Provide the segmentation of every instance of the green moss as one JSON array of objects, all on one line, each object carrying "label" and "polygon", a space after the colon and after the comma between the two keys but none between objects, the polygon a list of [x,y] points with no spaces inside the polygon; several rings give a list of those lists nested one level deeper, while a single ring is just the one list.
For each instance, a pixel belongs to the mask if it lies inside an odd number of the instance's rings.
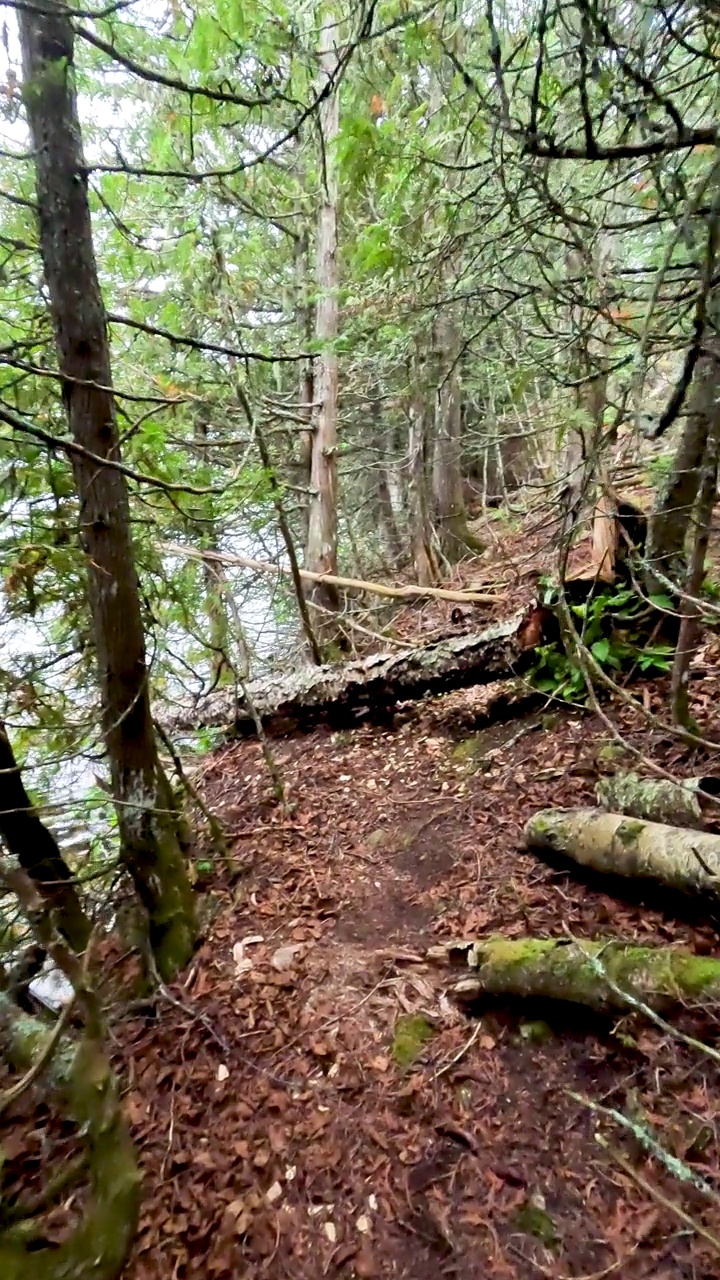
[{"label": "green moss", "polygon": [[597,751],[596,756],[597,761],[601,763],[610,763],[621,760],[626,754],[626,750],[622,745],[614,743],[609,743],[604,745]]},{"label": "green moss", "polygon": [[547,1246],[551,1247],[559,1243],[560,1237],[552,1220],[543,1207],[529,1199],[520,1209],[516,1215],[515,1222],[518,1229],[536,1238]]},{"label": "green moss", "polygon": [[628,846],[636,844],[646,825],[644,822],[631,819],[625,819],[617,828],[615,834],[617,839],[624,845]]},{"label": "green moss", "polygon": [[452,752],[452,759],[460,762],[469,761],[473,761],[484,754],[483,734],[475,734],[463,740],[456,745]]},{"label": "green moss", "polygon": [[557,940],[531,938],[516,940],[499,937],[490,939],[487,943],[477,943],[475,949],[476,963],[481,964],[487,961],[492,964],[498,964],[508,969],[529,964],[557,948]]},{"label": "green moss", "polygon": [[522,1022],[519,1027],[519,1033],[521,1038],[530,1043],[537,1044],[542,1044],[546,1043],[553,1038],[553,1032],[551,1027],[546,1021],[540,1020]]},{"label": "green moss", "polygon": [[434,1029],[427,1019],[420,1015],[403,1015],[396,1021],[392,1050],[392,1056],[397,1065],[404,1069],[412,1065],[434,1034]]},{"label": "green moss", "polygon": [[684,994],[691,996],[709,992],[712,988],[716,992],[720,991],[720,962],[717,958],[685,955],[675,953],[670,956],[670,965],[674,978]]}]

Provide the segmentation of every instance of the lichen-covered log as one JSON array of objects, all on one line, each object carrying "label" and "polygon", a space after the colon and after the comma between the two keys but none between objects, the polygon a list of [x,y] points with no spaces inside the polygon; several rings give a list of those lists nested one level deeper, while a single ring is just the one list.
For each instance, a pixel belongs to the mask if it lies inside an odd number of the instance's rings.
[{"label": "lichen-covered log", "polygon": [[658,1013],[678,1005],[720,1005],[720,960],[668,948],[651,948],[609,940],[584,941],[527,938],[514,940],[493,937],[469,943],[458,943],[447,949],[446,959],[467,967],[467,974],[452,987],[457,1000],[467,1005],[485,996],[557,1000],[585,1006],[606,1014],[631,1007],[624,992]]},{"label": "lichen-covered log", "polygon": [[642,777],[631,771],[600,780],[596,789],[599,804],[606,810],[656,822],[702,829],[707,815],[720,814],[720,807],[713,804],[711,797],[720,796],[720,779],[710,776],[678,780]]},{"label": "lichen-covered log", "polygon": [[720,836],[641,820],[592,808],[542,810],[525,824],[525,845],[534,851],[558,853],[599,872],[637,878],[653,879],[667,886],[690,893],[695,892],[720,897]]},{"label": "lichen-covered log", "polygon": [[[526,669],[532,659],[532,648],[542,642],[542,621],[535,618],[535,610],[531,618],[527,613],[477,633],[442,639],[426,646],[373,655],[350,663],[307,666],[248,686],[248,694],[267,732],[287,733],[327,721],[336,727],[351,724],[367,715],[386,716],[399,702],[470,686],[485,684],[510,678]],[[255,721],[248,704],[220,691],[186,713],[174,716],[174,729],[193,729],[201,725],[225,726],[238,733],[255,733]]]},{"label": "lichen-covered log", "polygon": [[[85,1143],[87,1162],[84,1180],[90,1187],[80,1223],[62,1243],[42,1248],[41,1219],[37,1220],[41,1239],[33,1239],[35,1220],[27,1218],[3,1223],[0,1205],[0,1275],[3,1280],[113,1280],[122,1271],[136,1228],[141,1183],[133,1147],[124,1118],[115,1081],[100,1043],[90,1036],[58,1049],[48,1068],[51,1089],[64,1113],[76,1123]],[[0,993],[0,1040],[5,1058],[17,1069],[26,1073],[42,1052],[49,1032],[46,1025],[20,1011],[6,995]]]}]

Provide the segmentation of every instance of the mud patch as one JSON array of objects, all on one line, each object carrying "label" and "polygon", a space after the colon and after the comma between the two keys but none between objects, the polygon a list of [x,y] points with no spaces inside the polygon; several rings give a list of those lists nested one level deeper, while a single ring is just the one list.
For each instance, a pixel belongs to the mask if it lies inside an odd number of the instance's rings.
[{"label": "mud patch", "polygon": [[335,936],[341,941],[369,946],[381,946],[387,943],[402,940],[404,944],[418,945],[429,941],[433,912],[425,905],[413,900],[408,888],[401,883],[390,883],[379,887],[344,913],[338,921]]}]

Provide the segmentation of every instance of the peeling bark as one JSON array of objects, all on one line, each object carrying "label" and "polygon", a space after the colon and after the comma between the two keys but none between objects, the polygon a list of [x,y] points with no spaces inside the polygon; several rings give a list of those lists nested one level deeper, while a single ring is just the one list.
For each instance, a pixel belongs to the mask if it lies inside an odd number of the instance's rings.
[{"label": "peeling bark", "polygon": [[[375,654],[359,661],[300,669],[296,674],[249,685],[252,701],[266,731],[279,734],[303,730],[322,722],[350,726],[366,716],[381,718],[389,716],[397,703],[451,690],[509,679],[527,669],[533,658],[532,646],[543,642],[539,631],[528,640],[527,628],[523,626],[524,614],[478,633],[442,640],[420,648],[406,649],[390,654]],[[233,703],[227,694],[217,693],[186,717],[179,716],[174,723],[178,729],[200,725],[224,725],[235,733],[255,733],[255,722],[248,705]]]}]

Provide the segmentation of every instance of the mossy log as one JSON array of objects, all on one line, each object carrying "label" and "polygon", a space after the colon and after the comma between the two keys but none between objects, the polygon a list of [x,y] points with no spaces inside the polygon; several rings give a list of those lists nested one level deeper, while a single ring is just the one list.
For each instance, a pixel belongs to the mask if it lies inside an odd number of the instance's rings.
[{"label": "mossy log", "polygon": [[534,851],[558,853],[598,872],[657,881],[667,886],[690,893],[720,896],[720,836],[707,832],[693,831],[590,808],[542,810],[527,822],[524,833],[526,846]]},{"label": "mossy log", "polygon": [[[613,940],[519,939],[492,937],[474,942],[452,944],[442,957],[452,964],[463,964],[469,972],[451,988],[460,1003],[472,1004],[484,996],[555,1000],[586,1006],[600,1013],[609,1014],[632,1007],[625,993],[658,1013],[679,1005],[712,1006],[720,1004],[720,960],[696,956],[686,951],[638,946]],[[439,948],[434,948],[434,958],[439,958]]]},{"label": "mossy log", "polygon": [[510,679],[525,670],[532,661],[532,649],[543,641],[543,628],[546,611],[535,609],[476,633],[450,637],[423,646],[376,654],[344,664],[310,665],[247,685],[248,701],[237,700],[227,691],[217,691],[187,712],[173,716],[173,729],[194,729],[201,725],[222,726],[238,734],[255,734],[257,724],[251,705],[268,733],[289,733],[325,722],[336,728],[350,726],[365,717],[382,719],[391,714],[398,703],[448,691]]},{"label": "mossy log", "polygon": [[720,808],[712,803],[711,797],[720,796],[720,779],[708,776],[679,780],[642,777],[632,772],[624,772],[601,780],[596,787],[598,802],[603,809],[650,821],[698,829],[703,829],[707,815],[720,814]]},{"label": "mossy log", "polygon": [[[0,1213],[0,1276],[6,1280],[114,1280],[120,1274],[135,1233],[140,1197],[140,1177],[133,1147],[122,1112],[115,1080],[102,1048],[96,1040],[88,1037],[58,1049],[47,1070],[50,1086],[63,1112],[76,1123],[85,1143],[87,1161],[85,1180],[90,1186],[80,1223],[61,1244],[42,1247],[42,1240],[33,1238],[36,1227],[42,1230],[42,1219],[20,1219],[3,1228]],[[42,1052],[49,1032],[46,1025],[20,1011],[5,994],[0,993],[0,1036],[4,1057],[18,1070],[27,1072]]]}]

